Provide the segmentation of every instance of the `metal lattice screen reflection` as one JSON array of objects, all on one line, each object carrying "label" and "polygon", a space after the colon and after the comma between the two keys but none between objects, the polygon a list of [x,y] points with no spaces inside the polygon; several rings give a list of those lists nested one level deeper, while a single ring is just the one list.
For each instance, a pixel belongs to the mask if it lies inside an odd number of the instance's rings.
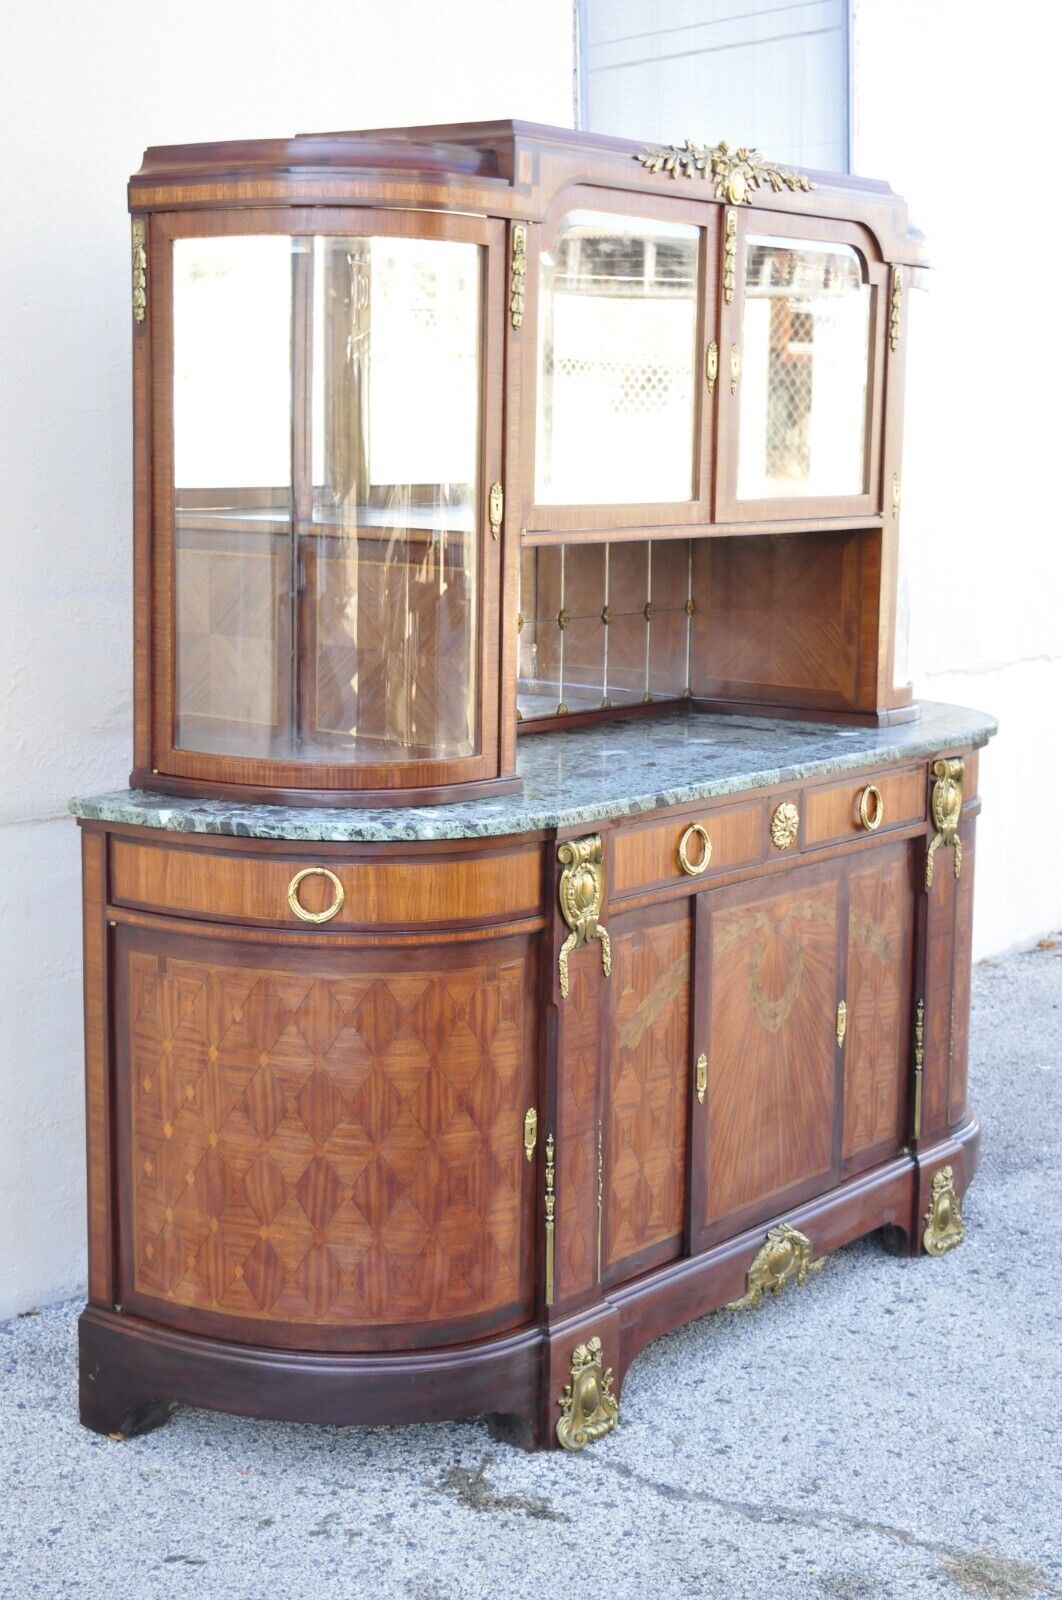
[{"label": "metal lattice screen reflection", "polygon": [[692,541],[670,540],[528,548],[523,554],[518,629],[518,717],[527,720],[688,697],[692,622]]}]

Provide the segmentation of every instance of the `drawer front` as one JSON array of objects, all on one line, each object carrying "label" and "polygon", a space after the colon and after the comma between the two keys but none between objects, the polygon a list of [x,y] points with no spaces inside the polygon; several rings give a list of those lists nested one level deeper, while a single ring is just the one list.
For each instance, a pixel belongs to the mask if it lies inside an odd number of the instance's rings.
[{"label": "drawer front", "polygon": [[807,790],[804,796],[804,828],[803,841],[805,848],[847,840],[871,832],[883,833],[923,821],[926,815],[927,783],[925,768],[920,765],[903,771],[851,776],[840,783]]},{"label": "drawer front", "polygon": [[[679,817],[660,824],[619,830],[612,844],[611,892],[616,896],[677,883],[708,880],[721,872],[755,864],[763,856],[767,834],[765,802],[759,801],[736,807],[706,811],[698,815]],[[708,863],[704,868],[705,843],[698,830],[702,828],[710,844]],[[682,863],[684,853],[688,867]]]},{"label": "drawer front", "polygon": [[538,913],[541,900],[540,851],[535,845],[478,856],[459,853],[440,857],[346,861],[330,858],[326,844],[318,855],[291,858],[265,851],[239,854],[149,845],[115,839],[110,846],[110,898],[113,903],[190,917],[268,924],[297,930],[361,928],[409,924],[448,925],[508,920]]}]

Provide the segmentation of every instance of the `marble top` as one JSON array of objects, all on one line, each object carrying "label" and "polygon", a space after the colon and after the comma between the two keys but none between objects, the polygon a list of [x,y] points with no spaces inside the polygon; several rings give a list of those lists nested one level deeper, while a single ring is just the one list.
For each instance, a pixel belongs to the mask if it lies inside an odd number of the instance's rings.
[{"label": "marble top", "polygon": [[172,798],[135,789],[70,800],[69,810],[78,817],[176,832],[306,841],[414,841],[513,835],[541,829],[568,829],[653,810],[864,767],[920,759],[951,749],[985,745],[998,724],[985,712],[922,701],[920,720],[887,728],[871,728],[730,715],[679,712],[519,738],[517,762],[523,793],[440,805],[370,809],[274,806],[213,799]]}]

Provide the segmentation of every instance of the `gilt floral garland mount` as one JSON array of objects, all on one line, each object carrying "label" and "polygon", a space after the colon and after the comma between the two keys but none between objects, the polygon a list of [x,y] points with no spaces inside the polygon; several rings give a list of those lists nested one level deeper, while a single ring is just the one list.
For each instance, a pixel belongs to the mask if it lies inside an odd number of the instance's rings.
[{"label": "gilt floral garland mount", "polygon": [[783,190],[810,192],[816,187],[807,176],[781,168],[767,161],[758,151],[743,146],[732,151],[725,140],[713,147],[699,145],[687,138],[682,145],[659,147],[651,146],[635,153],[635,158],[651,173],[664,173],[672,179],[679,177],[713,179],[717,197],[732,205],[749,203],[754,192],[765,187],[778,194]]}]

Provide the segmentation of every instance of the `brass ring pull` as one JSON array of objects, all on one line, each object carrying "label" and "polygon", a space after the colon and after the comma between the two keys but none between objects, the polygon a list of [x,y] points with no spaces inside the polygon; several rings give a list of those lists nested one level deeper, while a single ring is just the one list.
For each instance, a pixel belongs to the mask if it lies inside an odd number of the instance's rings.
[{"label": "brass ring pull", "polygon": [[[345,899],[345,892],[341,881],[330,869],[314,866],[302,870],[295,875],[288,886],[287,897],[290,909],[302,921],[319,925],[335,917],[343,907]],[[299,887],[304,880],[312,876],[321,876],[327,878],[332,884],[334,891],[332,903],[323,911],[313,912],[306,909],[301,903],[298,896]]]},{"label": "brass ring pull", "polygon": [[864,829],[871,832],[876,831],[881,825],[884,819],[884,802],[880,790],[872,784],[865,787],[861,794],[859,804],[859,819]]},{"label": "brass ring pull", "polygon": [[[686,828],[679,842],[678,851],[679,862],[683,871],[689,876],[700,876],[708,869],[712,853],[712,844],[706,829],[698,823],[693,823]],[[702,845],[702,854],[699,861],[691,862],[688,852],[689,843],[694,836],[699,837]]]}]

